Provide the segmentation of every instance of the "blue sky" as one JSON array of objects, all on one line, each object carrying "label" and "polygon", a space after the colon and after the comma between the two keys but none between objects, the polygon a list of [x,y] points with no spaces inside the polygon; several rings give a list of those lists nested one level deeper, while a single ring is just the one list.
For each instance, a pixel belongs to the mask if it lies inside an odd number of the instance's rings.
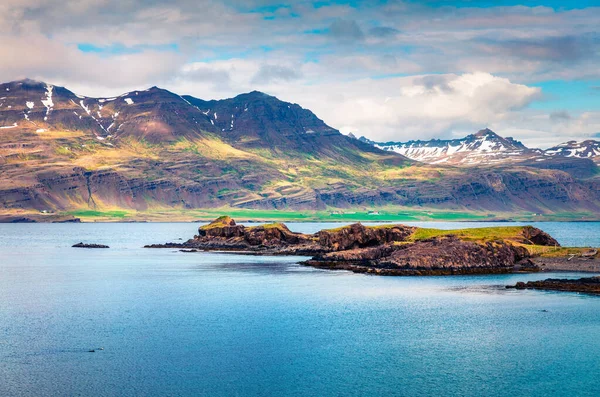
[{"label": "blue sky", "polygon": [[7,81],[25,76],[67,86],[85,95],[107,96],[156,85],[203,98],[222,98],[257,89],[309,108],[335,128],[376,139],[387,140],[460,136],[487,127],[543,147],[564,140],[595,136],[600,130],[600,10],[598,1],[486,1],[482,0],[380,1],[345,1],[183,0],[164,1],[152,0],[37,0],[33,2],[6,0],[0,4],[0,48],[6,56],[0,66],[0,79]]}]

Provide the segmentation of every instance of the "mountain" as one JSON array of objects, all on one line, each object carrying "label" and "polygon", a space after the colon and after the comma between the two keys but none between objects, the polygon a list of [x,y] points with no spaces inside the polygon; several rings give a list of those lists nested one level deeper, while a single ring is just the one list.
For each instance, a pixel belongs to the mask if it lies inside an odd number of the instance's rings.
[{"label": "mountain", "polygon": [[563,157],[585,159],[590,159],[600,163],[600,142],[592,140],[580,142],[571,141],[545,150],[534,148],[529,148],[510,137],[503,138],[488,128],[460,139],[446,140],[433,139],[427,141],[389,142],[381,143],[372,141],[364,137],[358,138],[363,142],[368,143],[380,149],[397,153],[414,160],[430,164],[445,164],[459,166],[477,166],[519,162],[544,161],[551,160],[547,157]]},{"label": "mountain", "polygon": [[[410,208],[505,213],[600,213],[600,185],[596,166],[591,160],[552,156],[537,162],[537,154],[514,140],[501,138],[487,129],[461,141],[438,141],[438,152],[451,159],[457,151],[466,159],[476,158],[469,151],[484,154],[495,152],[519,158],[520,162],[492,162],[463,168],[452,166],[450,161],[426,164],[343,134],[326,124],[309,110],[260,92],[253,92],[226,99],[208,101],[154,87],[109,98],[94,98],[78,95],[65,88],[29,79],[0,85],[0,214],[52,212],[61,213],[132,211],[166,214],[176,210],[228,208],[302,210],[333,210],[343,208]],[[435,153],[431,145],[425,152]]]},{"label": "mountain", "polygon": [[390,142],[380,143],[370,141],[363,137],[359,138],[363,141],[371,144],[378,148],[388,151],[392,151],[403,155],[411,159],[432,164],[472,165],[493,164],[537,157],[540,151],[528,149],[520,142],[510,138],[504,138],[489,129],[485,129],[461,139],[445,140],[436,139],[427,141]]},{"label": "mountain", "polygon": [[596,163],[600,162],[600,141],[590,140],[586,140],[581,142],[571,141],[555,146],[544,151],[545,155],[553,156],[572,157],[593,159]]}]

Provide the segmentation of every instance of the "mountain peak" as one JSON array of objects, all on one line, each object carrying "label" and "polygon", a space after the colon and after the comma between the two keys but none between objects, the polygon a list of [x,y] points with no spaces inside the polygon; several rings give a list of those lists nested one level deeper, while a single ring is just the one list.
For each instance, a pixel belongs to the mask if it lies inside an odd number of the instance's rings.
[{"label": "mountain peak", "polygon": [[24,78],[22,79],[13,81],[8,84],[16,84],[23,83],[21,84],[39,85],[37,84],[42,85],[47,84],[43,82],[38,80],[28,78]]},{"label": "mountain peak", "polygon": [[488,128],[484,128],[486,129],[483,129],[474,134],[473,136],[479,138],[487,137],[494,138],[499,138],[499,135],[495,133],[495,132]]},{"label": "mountain peak", "polygon": [[260,91],[254,90],[250,92],[237,95],[234,99],[258,99],[277,98],[273,96]]}]

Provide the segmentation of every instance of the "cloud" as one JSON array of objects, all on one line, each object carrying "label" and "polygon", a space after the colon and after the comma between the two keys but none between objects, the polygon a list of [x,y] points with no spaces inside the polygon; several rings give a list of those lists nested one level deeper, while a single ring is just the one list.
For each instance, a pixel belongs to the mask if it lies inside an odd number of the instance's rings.
[{"label": "cloud", "polygon": [[350,20],[338,19],[331,24],[328,29],[328,34],[333,37],[339,40],[344,41],[358,41],[363,40],[365,36],[363,31],[355,20]]},{"label": "cloud", "polygon": [[506,56],[538,60],[558,62],[574,62],[594,54],[594,48],[598,43],[598,37],[586,35],[582,37],[572,36],[547,37],[538,39],[510,40],[496,42],[491,45],[490,50],[497,51]]},{"label": "cloud", "polygon": [[266,64],[267,65],[262,65],[258,71],[254,76],[251,81],[252,83],[259,84],[263,84],[281,81],[285,82],[299,79],[301,77],[301,73],[299,71],[287,66]]},{"label": "cloud", "polygon": [[554,121],[560,122],[561,121],[570,120],[571,116],[568,112],[563,110],[564,111],[555,111],[550,113],[549,118]]},{"label": "cloud", "polygon": [[446,75],[430,75],[426,76],[419,77],[415,79],[415,85],[424,87],[430,92],[452,93],[454,89],[450,84],[452,80],[452,76]]},{"label": "cloud", "polygon": [[145,51],[140,53],[115,55],[107,58],[95,53],[84,53],[80,51],[73,45],[65,45],[38,34],[32,34],[23,36],[0,36],[0,50],[5,56],[0,65],[0,81],[8,81],[26,77],[34,78],[68,86],[74,89],[84,89],[89,93],[105,92],[106,88],[124,90],[130,88],[140,88],[163,83],[171,77],[174,71],[180,68],[185,63],[185,59],[178,54],[153,51]]},{"label": "cloud", "polygon": [[399,33],[399,30],[389,27],[374,27],[369,30],[369,34],[376,37],[380,38],[384,38],[392,36],[394,36]]},{"label": "cloud", "polygon": [[[358,81],[327,84],[316,87],[288,87],[280,92],[284,98],[292,97],[300,104],[309,108],[331,125],[345,132],[352,132],[356,135],[363,135],[376,140],[407,140],[416,138],[431,138],[451,135],[454,130],[474,131],[493,122],[509,117],[511,113],[525,108],[540,95],[540,89],[513,83],[506,79],[484,73],[458,75],[401,77],[374,80],[366,79]],[[432,81],[437,81],[447,86],[442,90],[432,90]]]},{"label": "cloud", "polygon": [[[585,79],[594,82],[600,79],[600,36],[597,30],[600,8],[554,9],[547,7],[432,7],[427,2],[354,2],[350,4],[295,2],[289,6],[262,0],[174,0],[166,3],[153,0],[2,0],[0,6],[0,82],[28,76],[66,86],[86,95],[110,95],[156,85],[208,99],[232,96],[256,88],[310,108],[334,127],[379,138],[399,139],[463,134],[488,125],[509,131],[518,138],[543,141],[591,135],[600,130],[596,113],[580,113],[577,100],[566,98],[560,108],[541,111],[527,107],[540,97],[540,90],[529,86],[536,81]],[[78,50],[78,43],[100,50],[86,53]],[[569,109],[567,119],[561,108]]]}]

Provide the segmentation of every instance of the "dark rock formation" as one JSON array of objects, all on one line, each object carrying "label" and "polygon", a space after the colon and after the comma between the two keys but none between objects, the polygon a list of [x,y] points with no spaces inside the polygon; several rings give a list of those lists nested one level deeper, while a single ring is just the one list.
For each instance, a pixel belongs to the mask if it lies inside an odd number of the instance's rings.
[{"label": "dark rock formation", "polygon": [[71,247],[78,248],[109,248],[109,246],[100,244],[86,244],[82,242],[75,244]]},{"label": "dark rock formation", "polygon": [[552,246],[559,247],[560,245],[557,240],[556,240],[548,234],[541,230],[530,226],[523,227],[523,234],[526,240],[525,243],[529,242],[531,244],[546,246]]},{"label": "dark rock formation", "polygon": [[446,236],[403,244],[385,244],[372,248],[349,250],[330,253],[311,259],[304,264],[317,267],[393,275],[440,275],[486,273],[505,273],[512,272],[519,261],[530,256],[526,248],[515,246],[506,242],[490,242],[483,244],[467,241],[463,241],[454,236]]},{"label": "dark rock formation", "polygon": [[331,230],[323,230],[317,233],[319,244],[329,250],[336,251],[376,246],[388,243],[406,241],[409,236],[417,229],[414,227],[399,225],[376,227],[366,227],[360,223],[356,223],[342,228]]},{"label": "dark rock formation", "polygon": [[513,286],[508,286],[505,288],[526,289],[546,290],[553,291],[581,292],[583,293],[593,293],[597,294],[600,293],[600,277],[589,277],[591,278],[571,279],[548,279],[540,281],[519,282]]},{"label": "dark rock formation", "polygon": [[470,233],[463,231],[461,235],[453,235],[451,231],[429,229],[420,235],[440,234],[429,238],[418,238],[418,228],[402,225],[365,226],[359,223],[331,230],[323,230],[311,235],[292,232],[284,224],[278,223],[250,227],[239,225],[230,217],[225,216],[199,228],[198,235],[184,243],[173,243],[148,245],[147,248],[174,248],[183,249],[187,252],[206,251],[232,251],[260,255],[301,255],[312,256],[304,265],[329,269],[344,269],[356,272],[386,275],[439,275],[462,274],[505,273],[516,271],[539,271],[541,267],[529,260],[530,254],[525,245],[559,245],[554,239],[542,231],[532,227],[510,228],[510,238],[500,239],[482,237],[482,231]]}]

